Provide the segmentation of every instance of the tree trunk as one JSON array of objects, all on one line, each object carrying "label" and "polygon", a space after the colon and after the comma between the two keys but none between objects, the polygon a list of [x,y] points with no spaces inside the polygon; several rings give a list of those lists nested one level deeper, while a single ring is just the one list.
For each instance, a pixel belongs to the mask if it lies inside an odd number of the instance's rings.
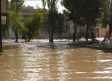
[{"label": "tree trunk", "polygon": [[77,24],[77,20],[76,19],[75,24],[73,36],[73,41],[75,41],[76,37],[77,27],[76,29]]},{"label": "tree trunk", "polygon": [[29,37],[28,41],[30,42],[31,36],[32,36],[30,32],[29,33],[28,35]]},{"label": "tree trunk", "polygon": [[69,22],[69,39],[71,37],[70,34],[70,19]]},{"label": "tree trunk", "polygon": [[112,25],[110,23],[109,26],[109,34],[108,39],[110,40],[112,28]]},{"label": "tree trunk", "polygon": [[49,34],[49,42],[53,42],[53,32],[52,30]]},{"label": "tree trunk", "polygon": [[90,19],[88,22],[89,26],[90,36],[90,38],[93,38],[91,25]]},{"label": "tree trunk", "polygon": [[88,42],[88,35],[89,37],[88,33],[89,35],[88,31],[89,27],[88,26],[89,24],[87,19],[87,21],[86,32],[86,39]]},{"label": "tree trunk", "polygon": [[16,38],[16,42],[18,42],[18,37],[17,26],[16,29],[15,34]]},{"label": "tree trunk", "polygon": [[30,36],[29,38],[29,43],[30,41]]},{"label": "tree trunk", "polygon": [[101,43],[105,42],[106,41],[106,37],[107,39],[109,35],[107,31],[106,32],[105,36],[102,42]]}]

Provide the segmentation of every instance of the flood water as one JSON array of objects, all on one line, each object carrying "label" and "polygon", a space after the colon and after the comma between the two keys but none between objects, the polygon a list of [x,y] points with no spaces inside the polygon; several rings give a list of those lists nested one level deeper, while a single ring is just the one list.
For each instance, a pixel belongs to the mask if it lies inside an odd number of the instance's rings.
[{"label": "flood water", "polygon": [[17,44],[13,43],[9,44],[3,46],[4,54],[3,56],[0,56],[0,81],[112,81],[112,53],[106,53],[101,50],[93,49],[85,47],[80,47],[73,45],[68,45],[73,42],[69,41],[61,41],[59,42],[57,41],[53,43],[49,43],[48,41],[42,41],[38,42],[34,41],[36,42],[32,42],[26,43],[22,42]]}]

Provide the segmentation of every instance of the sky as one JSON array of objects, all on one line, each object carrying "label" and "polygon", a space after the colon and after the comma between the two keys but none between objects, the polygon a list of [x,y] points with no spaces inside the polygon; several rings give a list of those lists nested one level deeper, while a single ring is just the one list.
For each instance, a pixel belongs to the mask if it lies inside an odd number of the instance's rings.
[{"label": "sky", "polygon": [[[34,6],[35,10],[37,8],[37,4],[39,8],[42,8],[42,4],[41,0],[26,0],[24,3],[25,7],[26,6],[30,5],[28,6]],[[61,6],[60,1],[62,0],[59,0],[57,3],[58,8],[58,12],[61,12],[62,14],[62,10],[65,8]]]}]

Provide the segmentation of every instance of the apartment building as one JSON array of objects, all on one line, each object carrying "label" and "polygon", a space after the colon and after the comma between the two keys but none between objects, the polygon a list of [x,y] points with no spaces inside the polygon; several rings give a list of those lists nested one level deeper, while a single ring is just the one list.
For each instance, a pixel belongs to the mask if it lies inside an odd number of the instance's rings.
[{"label": "apartment building", "polygon": [[6,0],[1,0],[1,24],[6,24],[6,14],[7,16],[6,11]]},{"label": "apartment building", "polygon": [[[102,28],[98,26],[94,27],[91,29],[93,34],[94,34],[94,37],[105,37],[107,31],[108,33],[109,31],[109,26],[108,24],[106,28]],[[73,38],[74,28],[74,23],[71,21],[68,22],[69,26],[68,31],[65,33],[63,33],[57,37],[62,38]],[[82,26],[82,27],[77,26],[76,38],[77,36],[78,38],[81,37],[86,37],[86,26]],[[90,31],[88,33],[90,38]],[[111,36],[112,36],[112,35],[111,34]]]}]

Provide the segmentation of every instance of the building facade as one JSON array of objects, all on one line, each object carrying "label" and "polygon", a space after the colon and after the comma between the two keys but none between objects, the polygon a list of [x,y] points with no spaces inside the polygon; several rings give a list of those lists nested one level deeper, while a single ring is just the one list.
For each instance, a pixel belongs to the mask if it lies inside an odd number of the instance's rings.
[{"label": "building facade", "polygon": [[6,10],[6,0],[1,0],[1,24],[6,24],[6,15],[7,17]]},{"label": "building facade", "polygon": [[[98,26],[91,28],[92,32],[94,35],[94,37],[105,37],[107,31],[108,33],[109,31],[109,26],[108,24],[106,28],[102,28]],[[73,38],[74,28],[74,23],[71,21],[68,22],[69,27],[67,32],[62,34],[57,37],[61,38]],[[77,28],[76,36],[77,38],[86,37],[86,26],[81,27],[77,26],[76,30]],[[88,31],[89,36],[90,38],[90,31]],[[111,36],[112,36],[112,35],[111,34]]]}]

